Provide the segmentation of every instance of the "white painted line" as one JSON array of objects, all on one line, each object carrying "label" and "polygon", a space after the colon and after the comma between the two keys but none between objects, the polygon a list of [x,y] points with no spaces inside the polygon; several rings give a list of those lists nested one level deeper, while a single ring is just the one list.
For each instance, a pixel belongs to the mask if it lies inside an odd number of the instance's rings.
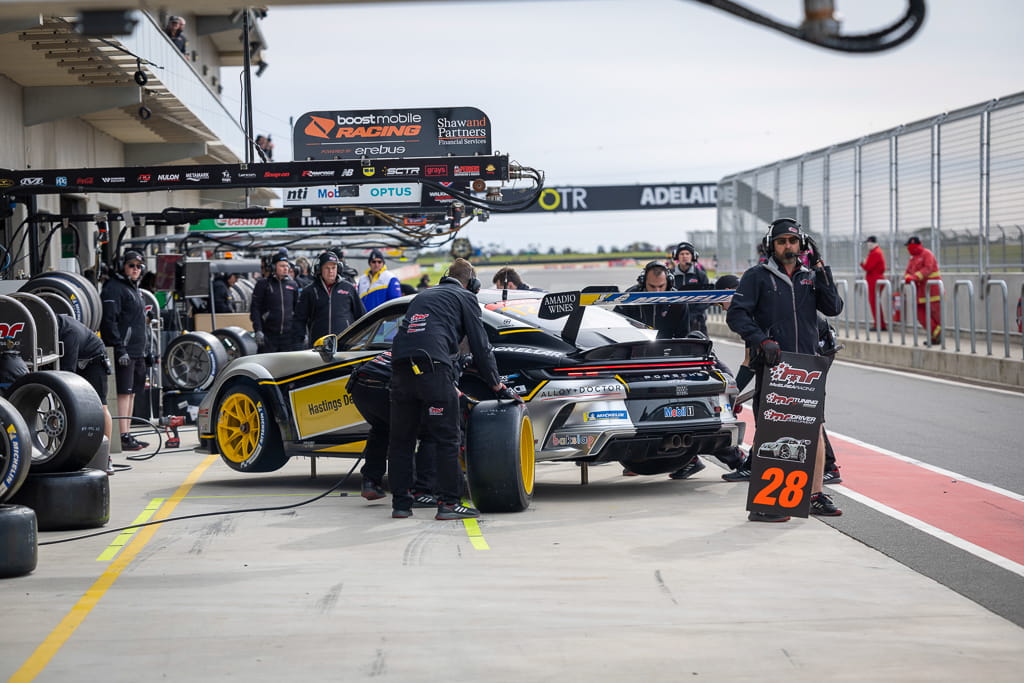
[{"label": "white painted line", "polygon": [[949,544],[959,548],[979,558],[996,565],[1024,578],[1024,566],[1014,561],[997,554],[895,509],[841,485],[833,485],[828,488],[865,505]]}]

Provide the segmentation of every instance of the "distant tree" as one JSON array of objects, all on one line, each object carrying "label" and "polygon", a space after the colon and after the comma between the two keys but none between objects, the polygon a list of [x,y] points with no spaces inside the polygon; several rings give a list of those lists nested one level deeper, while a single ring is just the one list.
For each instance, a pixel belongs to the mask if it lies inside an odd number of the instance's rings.
[{"label": "distant tree", "polygon": [[596,253],[599,254],[604,254],[606,253],[605,248],[603,245],[598,245],[597,248]]},{"label": "distant tree", "polygon": [[547,254],[552,255],[556,255],[556,250],[554,246],[552,246],[548,248]]},{"label": "distant tree", "polygon": [[561,253],[564,255],[572,254],[573,253],[573,249],[571,247],[567,246],[563,248]]}]

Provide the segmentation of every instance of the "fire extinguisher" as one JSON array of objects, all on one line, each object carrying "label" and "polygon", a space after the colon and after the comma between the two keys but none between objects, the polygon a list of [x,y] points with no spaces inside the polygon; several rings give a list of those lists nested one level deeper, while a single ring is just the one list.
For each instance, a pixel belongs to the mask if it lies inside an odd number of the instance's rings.
[{"label": "fire extinguisher", "polygon": [[892,309],[893,307],[893,322],[901,322],[901,309],[902,301],[901,294],[897,292],[893,294]]}]

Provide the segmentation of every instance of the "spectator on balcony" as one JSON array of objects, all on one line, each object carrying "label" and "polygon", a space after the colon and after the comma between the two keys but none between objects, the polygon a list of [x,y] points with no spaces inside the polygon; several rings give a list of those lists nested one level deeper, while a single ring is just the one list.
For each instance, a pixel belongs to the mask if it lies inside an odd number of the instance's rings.
[{"label": "spectator on balcony", "polygon": [[187,54],[187,39],[183,32],[186,25],[185,19],[179,16],[173,15],[168,18],[164,31],[182,54]]},{"label": "spectator on balcony", "polygon": [[263,135],[258,135],[255,142],[257,146],[262,152],[263,156],[265,157],[265,161],[273,161],[273,153],[274,143],[273,143],[270,135],[265,136]]}]

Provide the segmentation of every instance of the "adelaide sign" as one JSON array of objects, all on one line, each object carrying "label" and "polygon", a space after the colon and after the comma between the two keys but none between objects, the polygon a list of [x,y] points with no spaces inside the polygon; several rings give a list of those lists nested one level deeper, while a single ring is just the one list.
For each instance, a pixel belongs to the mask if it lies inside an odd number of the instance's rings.
[{"label": "adelaide sign", "polygon": [[471,107],[326,111],[307,112],[298,118],[293,131],[294,160],[372,159],[406,157],[411,158],[480,155],[490,155],[491,148],[489,119],[481,110]]},{"label": "adelaide sign", "polygon": [[[556,213],[588,211],[633,210],[647,209],[714,208],[717,204],[717,184],[713,182],[698,183],[668,183],[657,185],[560,186],[545,188],[534,203],[525,211]],[[512,189],[503,191],[507,201],[514,201],[527,192]]]}]

